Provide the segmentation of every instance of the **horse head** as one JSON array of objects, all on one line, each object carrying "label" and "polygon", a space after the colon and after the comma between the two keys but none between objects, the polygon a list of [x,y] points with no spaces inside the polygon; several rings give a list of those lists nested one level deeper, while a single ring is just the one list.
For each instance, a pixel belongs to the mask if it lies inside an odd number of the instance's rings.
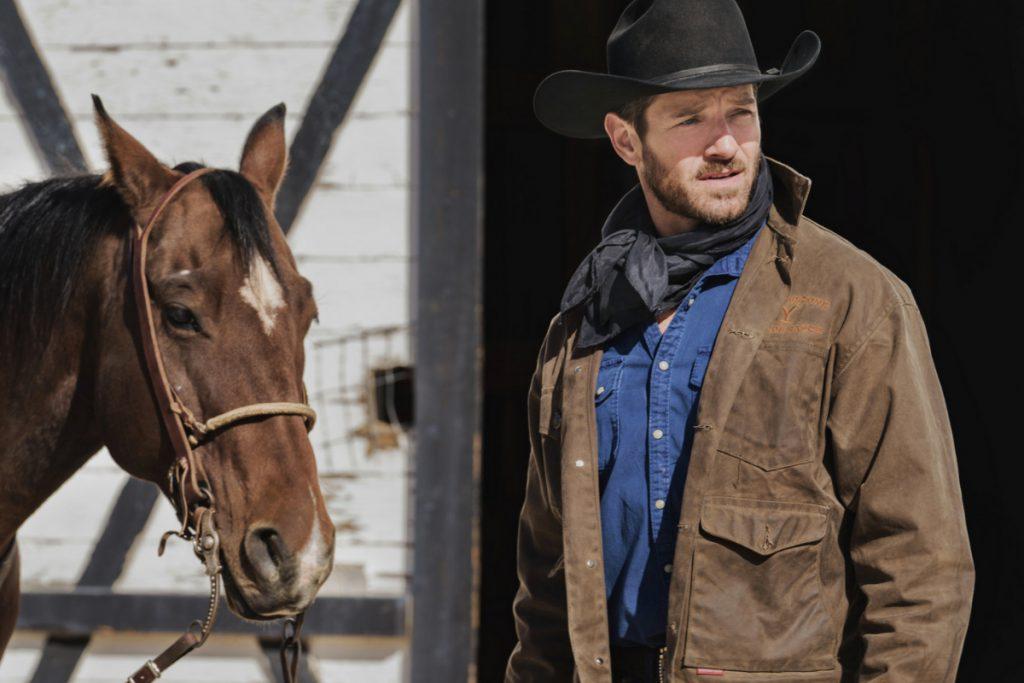
[{"label": "horse head", "polygon": [[[185,185],[160,213],[151,229],[144,264],[153,327],[168,386],[199,423],[242,406],[272,402],[305,403],[303,341],[317,314],[311,283],[301,275],[274,213],[274,200],[287,166],[283,103],[259,117],[246,138],[238,172],[218,168]],[[303,417],[295,414],[254,415],[193,443],[194,457],[201,464],[200,489],[213,503],[228,604],[240,617],[269,620],[306,610],[333,566],[334,532],[319,485],[314,454]],[[96,414],[104,441],[116,462],[130,474],[157,483],[173,501],[181,496],[169,474],[176,464],[176,450],[162,418],[154,377],[146,369],[143,346],[145,327],[133,305],[127,237],[121,277],[106,277],[96,325]],[[131,214],[133,231],[146,224],[169,189],[198,163],[167,167],[109,116],[98,98],[94,98],[95,116],[110,169],[101,182],[115,187]]]}]

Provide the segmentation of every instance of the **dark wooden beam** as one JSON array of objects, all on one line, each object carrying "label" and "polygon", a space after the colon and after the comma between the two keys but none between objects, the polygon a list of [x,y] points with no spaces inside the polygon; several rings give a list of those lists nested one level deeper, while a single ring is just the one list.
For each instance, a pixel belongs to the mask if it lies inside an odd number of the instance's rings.
[{"label": "dark wooden beam", "polygon": [[65,683],[70,680],[79,661],[81,654],[88,645],[90,639],[88,635],[76,635],[72,636],[49,636],[35,671],[32,676],[31,683]]},{"label": "dark wooden beam", "polygon": [[[91,557],[78,582],[79,587],[87,586],[102,589],[109,589],[121,574],[129,551],[144,527],[160,492],[153,484],[130,477],[123,486],[109,515],[103,532],[94,549]],[[31,683],[46,683],[70,680],[80,658],[89,645],[90,637],[86,634],[76,634],[71,638],[60,635],[49,635],[45,643],[40,659]]]},{"label": "dark wooden beam", "polygon": [[[44,631],[67,637],[85,636],[99,629],[116,632],[171,633],[182,630],[193,620],[201,617],[206,613],[207,597],[199,595],[177,594],[131,594],[96,588],[79,588],[72,591],[23,593],[17,628],[24,630]],[[405,597],[321,597],[316,600],[306,616],[303,631],[308,635],[326,635],[400,637],[405,634]],[[222,603],[215,629],[216,633],[248,634],[265,637],[268,630],[267,624],[243,620],[233,614]]]},{"label": "dark wooden beam", "polygon": [[417,49],[413,71],[414,112],[418,112],[413,130],[413,248],[415,268],[417,382],[414,388],[416,409],[413,616],[410,676],[413,683],[466,682],[475,663],[479,556],[479,469],[480,457],[482,248],[484,0],[421,0],[416,7]]},{"label": "dark wooden beam", "polygon": [[154,484],[130,477],[123,487],[112,509],[103,532],[96,544],[91,557],[78,582],[78,586],[110,587],[121,576],[128,555],[137,538],[141,533],[159,496],[159,490]]},{"label": "dark wooden beam", "polygon": [[275,212],[278,221],[285,233],[289,232],[304,201],[314,183],[339,126],[343,122],[377,52],[401,0],[359,0],[351,15],[345,30],[310,101],[301,124],[291,144],[289,168],[277,198]]},{"label": "dark wooden beam", "polygon": [[52,173],[57,174],[86,171],[86,164],[71,123],[49,74],[24,24],[14,0],[0,0],[0,68],[11,99],[15,104],[41,158]]}]

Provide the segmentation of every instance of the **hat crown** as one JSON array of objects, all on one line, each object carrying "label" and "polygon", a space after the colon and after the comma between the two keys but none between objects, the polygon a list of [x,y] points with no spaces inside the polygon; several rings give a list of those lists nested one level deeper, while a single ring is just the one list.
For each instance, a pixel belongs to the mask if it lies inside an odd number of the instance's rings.
[{"label": "hat crown", "polygon": [[648,80],[661,78],[678,72],[725,64],[747,66],[751,71],[760,72],[745,20],[735,0],[634,0],[623,12],[607,41],[607,65],[609,74]]}]

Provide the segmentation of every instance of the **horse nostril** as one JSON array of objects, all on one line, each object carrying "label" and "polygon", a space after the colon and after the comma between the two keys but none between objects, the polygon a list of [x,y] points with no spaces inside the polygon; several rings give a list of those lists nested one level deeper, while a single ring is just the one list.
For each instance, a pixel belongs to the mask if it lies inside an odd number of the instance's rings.
[{"label": "horse nostril", "polygon": [[276,581],[282,579],[281,575],[289,564],[291,556],[286,545],[276,529],[266,527],[251,530],[247,535],[244,546],[247,557],[265,580]]}]

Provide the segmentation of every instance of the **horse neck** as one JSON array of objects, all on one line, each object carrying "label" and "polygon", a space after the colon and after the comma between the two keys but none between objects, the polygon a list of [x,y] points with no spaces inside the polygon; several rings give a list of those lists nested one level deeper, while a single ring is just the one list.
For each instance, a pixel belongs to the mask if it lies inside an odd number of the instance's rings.
[{"label": "horse neck", "polygon": [[[96,359],[88,323],[97,313],[89,309],[104,298],[96,295],[96,284],[83,277],[65,312],[55,326],[49,342],[30,372],[19,372],[10,359],[19,355],[0,347],[0,546],[62,484],[103,445],[94,412]],[[113,260],[116,253],[109,247],[96,249],[92,261]],[[89,263],[88,272],[112,272],[113,264]]]}]

